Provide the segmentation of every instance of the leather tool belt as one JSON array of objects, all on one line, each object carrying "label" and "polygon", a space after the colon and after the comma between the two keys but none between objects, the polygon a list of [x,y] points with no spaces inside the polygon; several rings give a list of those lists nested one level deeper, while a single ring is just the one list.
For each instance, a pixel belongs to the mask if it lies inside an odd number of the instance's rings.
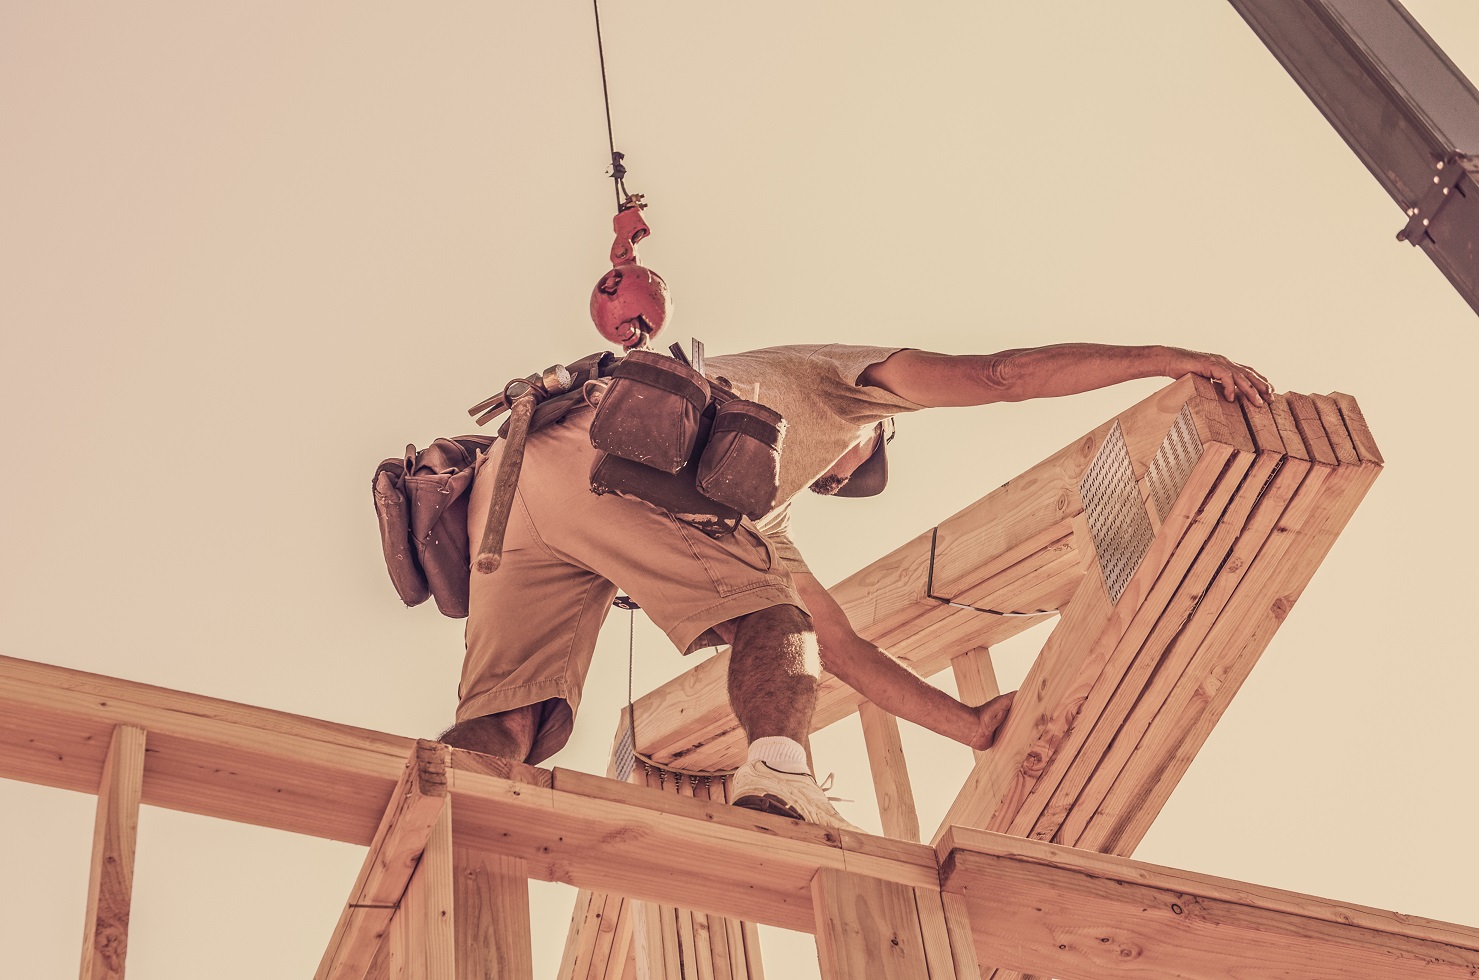
[{"label": "leather tool belt", "polygon": [[733,533],[742,516],[757,520],[772,509],[779,486],[779,462],[786,424],[780,414],[759,403],[739,398],[723,386],[712,386],[700,373],[677,360],[644,350],[629,352],[612,374],[612,380],[600,401],[590,429],[592,445],[601,451],[591,475],[592,490],[598,494],[612,492],[643,499],[714,536]]}]

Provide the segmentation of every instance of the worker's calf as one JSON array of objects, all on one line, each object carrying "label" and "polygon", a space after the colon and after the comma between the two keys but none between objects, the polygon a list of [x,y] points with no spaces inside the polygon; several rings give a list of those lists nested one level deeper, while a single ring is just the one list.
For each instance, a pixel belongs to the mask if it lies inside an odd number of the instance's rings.
[{"label": "worker's calf", "polygon": [[728,679],[728,693],[733,710],[750,740],[779,735],[804,744],[810,733],[810,723],[815,704],[817,683],[821,669],[817,639],[809,615],[793,605],[775,605],[732,621],[733,633]]}]

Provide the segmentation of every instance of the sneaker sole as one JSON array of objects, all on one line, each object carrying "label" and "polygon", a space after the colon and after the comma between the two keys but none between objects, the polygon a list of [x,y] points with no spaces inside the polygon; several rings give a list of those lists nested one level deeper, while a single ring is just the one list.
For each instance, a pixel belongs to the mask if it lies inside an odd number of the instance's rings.
[{"label": "sneaker sole", "polygon": [[805,818],[798,812],[778,797],[767,794],[743,796],[731,801],[731,805],[752,810],[785,817],[805,822]]}]

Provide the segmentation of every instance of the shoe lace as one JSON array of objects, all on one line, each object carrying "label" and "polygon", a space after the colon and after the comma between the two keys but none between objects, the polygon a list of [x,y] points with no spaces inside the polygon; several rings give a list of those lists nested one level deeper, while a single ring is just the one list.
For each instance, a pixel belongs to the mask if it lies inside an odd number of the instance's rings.
[{"label": "shoe lace", "polygon": [[845,802],[852,803],[856,800],[835,796],[827,795],[833,786],[835,773],[829,773],[826,778],[818,783],[819,788],[829,801],[834,802]]}]

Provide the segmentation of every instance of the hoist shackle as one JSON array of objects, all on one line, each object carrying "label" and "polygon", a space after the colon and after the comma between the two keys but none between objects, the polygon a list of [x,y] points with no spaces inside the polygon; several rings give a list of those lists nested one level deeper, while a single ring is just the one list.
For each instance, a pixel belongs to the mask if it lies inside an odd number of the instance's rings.
[{"label": "hoist shackle", "polygon": [[641,207],[626,207],[619,211],[613,220],[615,236],[610,254],[610,260],[613,267],[637,262],[636,244],[651,234],[651,230],[642,216]]}]

